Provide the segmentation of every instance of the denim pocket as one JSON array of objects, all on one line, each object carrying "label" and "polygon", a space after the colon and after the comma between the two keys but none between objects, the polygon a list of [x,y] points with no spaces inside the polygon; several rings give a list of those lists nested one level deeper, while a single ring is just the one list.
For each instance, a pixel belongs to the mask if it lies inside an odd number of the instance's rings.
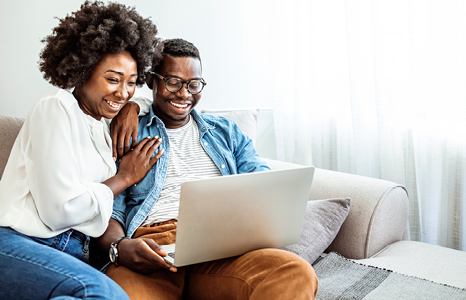
[{"label": "denim pocket", "polygon": [[89,249],[90,237],[78,231],[73,230],[71,234],[68,242],[65,249],[64,248],[64,252],[69,254],[83,261],[84,262],[88,263],[89,259]]}]

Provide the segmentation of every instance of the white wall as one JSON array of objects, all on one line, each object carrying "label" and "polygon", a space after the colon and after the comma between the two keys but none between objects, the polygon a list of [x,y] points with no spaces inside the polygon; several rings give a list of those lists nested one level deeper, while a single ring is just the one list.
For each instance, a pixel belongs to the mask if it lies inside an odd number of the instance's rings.
[{"label": "white wall", "polygon": [[[267,0],[252,1],[242,0],[217,1],[213,0],[190,1],[121,0],[117,1],[135,7],[145,17],[150,16],[157,25],[162,38],[183,38],[194,43],[200,50],[203,63],[203,76],[208,83],[198,108],[272,107],[270,79],[271,65],[270,51],[271,33],[269,29],[269,12],[261,7]],[[77,10],[84,1],[78,0],[17,0],[13,1],[2,1],[0,5],[0,55],[1,59],[0,86],[0,115],[25,116],[30,105],[40,91],[49,86],[38,70],[39,53],[43,46],[40,40],[52,32],[52,28],[58,24],[56,17],[63,18],[67,14]],[[150,95],[149,90],[145,87],[138,90],[138,94]],[[273,42],[280,42],[274,37]]]}]

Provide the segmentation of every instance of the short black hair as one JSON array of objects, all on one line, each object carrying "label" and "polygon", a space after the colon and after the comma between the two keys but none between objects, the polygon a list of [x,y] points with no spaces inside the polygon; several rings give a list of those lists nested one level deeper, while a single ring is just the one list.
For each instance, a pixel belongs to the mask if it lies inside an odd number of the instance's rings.
[{"label": "short black hair", "polygon": [[162,60],[165,55],[169,55],[175,57],[188,57],[197,58],[201,63],[200,53],[196,46],[190,42],[179,38],[174,39],[168,39],[163,41],[162,44],[163,49],[162,52],[162,58],[159,56],[154,56],[152,63],[153,65],[153,70],[156,71],[160,69]]},{"label": "short black hair", "polygon": [[116,54],[127,50],[136,62],[138,75],[136,83],[139,87],[145,82],[146,74],[154,60],[161,56],[161,42],[156,36],[158,27],[148,18],[144,18],[136,12],[135,8],[112,2],[105,4],[100,1],[91,2],[86,0],[79,10],[59,20],[59,25],[53,29],[53,33],[42,40],[45,46],[40,55],[39,68],[45,79],[53,85],[66,89],[84,84],[90,77],[95,67],[103,58],[107,54]]}]

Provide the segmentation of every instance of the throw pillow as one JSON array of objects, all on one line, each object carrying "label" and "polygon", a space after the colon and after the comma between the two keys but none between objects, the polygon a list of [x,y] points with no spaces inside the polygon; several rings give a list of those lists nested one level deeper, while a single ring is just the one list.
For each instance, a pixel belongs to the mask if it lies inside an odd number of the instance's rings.
[{"label": "throw pillow", "polygon": [[246,110],[230,111],[207,110],[202,110],[201,112],[217,116],[221,116],[229,119],[235,121],[238,126],[241,130],[245,134],[252,139],[254,146],[256,141],[257,121],[260,110],[259,108],[257,109]]},{"label": "throw pillow", "polygon": [[338,199],[316,200],[308,201],[303,228],[299,241],[295,244],[280,248],[296,254],[312,264],[325,250],[331,243],[339,231],[341,226],[349,213],[351,198],[344,198],[342,199]]}]

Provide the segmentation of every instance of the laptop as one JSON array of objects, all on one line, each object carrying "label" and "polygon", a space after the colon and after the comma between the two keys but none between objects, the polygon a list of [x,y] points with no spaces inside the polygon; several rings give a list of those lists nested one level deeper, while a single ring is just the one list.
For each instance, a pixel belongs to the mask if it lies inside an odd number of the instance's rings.
[{"label": "laptop", "polygon": [[169,254],[164,259],[169,263],[178,267],[240,255],[257,249],[268,248],[277,248],[298,242],[301,234],[308,199],[314,172],[314,167],[300,167],[291,169],[266,171],[235,175],[223,176],[184,182],[181,186],[180,203],[176,239],[176,244],[160,246]]}]

